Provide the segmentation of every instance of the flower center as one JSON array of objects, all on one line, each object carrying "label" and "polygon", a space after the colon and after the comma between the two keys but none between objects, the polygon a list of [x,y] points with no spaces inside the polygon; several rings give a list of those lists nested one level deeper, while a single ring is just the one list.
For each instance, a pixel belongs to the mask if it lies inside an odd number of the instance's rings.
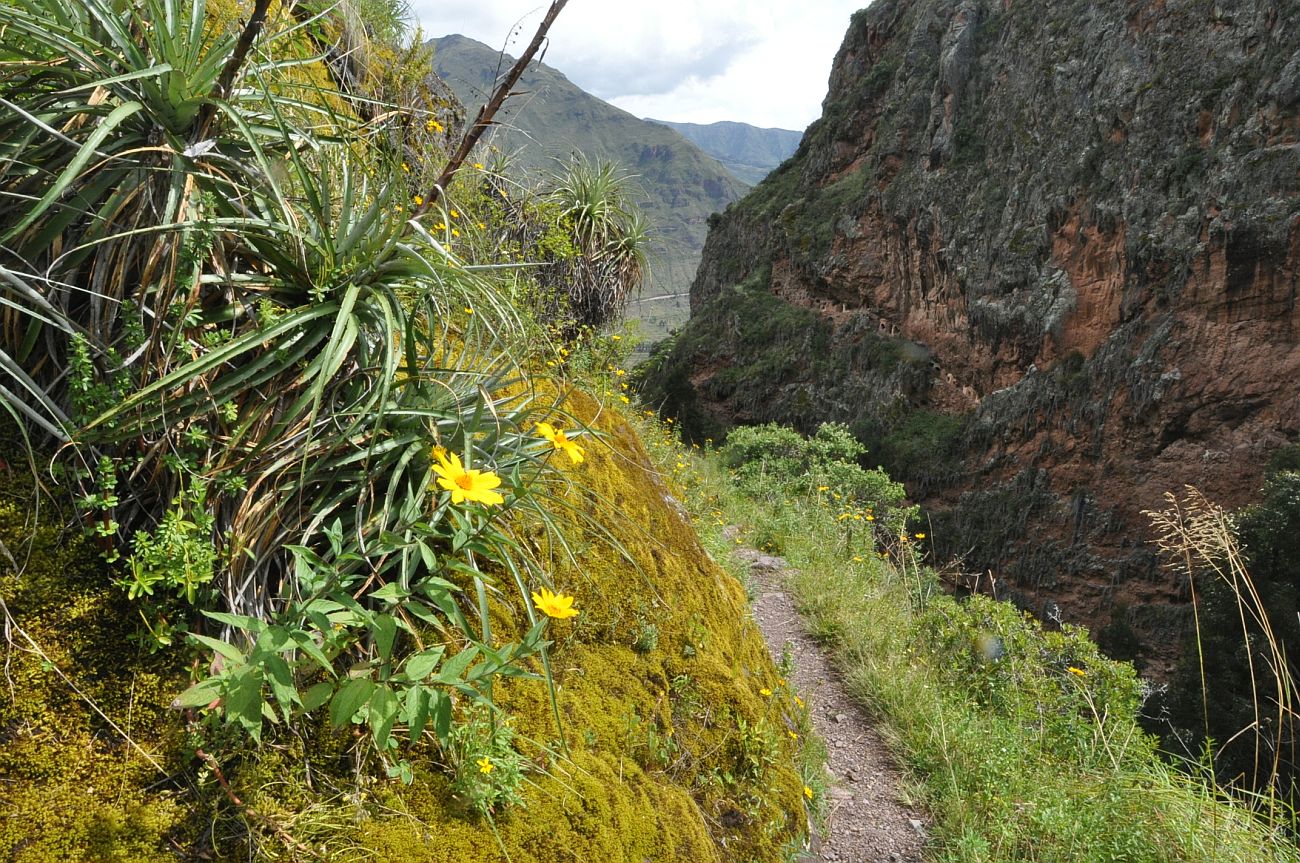
[{"label": "flower center", "polygon": [[463,473],[454,479],[457,486],[468,491],[474,489],[474,483],[472,477],[467,473]]}]

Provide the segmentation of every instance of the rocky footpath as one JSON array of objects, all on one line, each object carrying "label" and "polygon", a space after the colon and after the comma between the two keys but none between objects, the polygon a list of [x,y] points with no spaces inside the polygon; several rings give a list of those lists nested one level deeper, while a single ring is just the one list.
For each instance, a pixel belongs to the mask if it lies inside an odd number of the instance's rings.
[{"label": "rocky footpath", "polygon": [[1164,667],[1182,624],[1183,585],[1158,569],[1143,513],[1189,482],[1229,508],[1252,500],[1269,459],[1300,434],[1300,312],[1300,5],[1284,0],[1174,0],[1030,3],[1013,0],[880,0],[855,16],[834,64],[822,118],[809,129],[796,156],[713,223],[692,293],[692,321],[651,361],[644,394],[697,437],[720,437],[731,424],[776,420],[810,429],[824,420],[846,421],[932,515],[935,550],[1040,615],[1091,624],[1109,649]]}]

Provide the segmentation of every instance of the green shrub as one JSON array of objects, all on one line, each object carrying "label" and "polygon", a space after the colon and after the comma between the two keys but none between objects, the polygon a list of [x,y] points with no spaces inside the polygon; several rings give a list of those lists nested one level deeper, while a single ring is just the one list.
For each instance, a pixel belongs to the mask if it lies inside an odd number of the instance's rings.
[{"label": "green shrub", "polygon": [[798,495],[821,492],[847,509],[853,507],[872,510],[875,518],[884,520],[905,501],[905,490],[881,471],[864,469],[857,463],[867,452],[842,423],[825,423],[810,437],[804,437],[794,430],[774,424],[736,428],[731,431],[722,450],[724,462],[734,470],[737,481],[747,493],[762,494]]}]

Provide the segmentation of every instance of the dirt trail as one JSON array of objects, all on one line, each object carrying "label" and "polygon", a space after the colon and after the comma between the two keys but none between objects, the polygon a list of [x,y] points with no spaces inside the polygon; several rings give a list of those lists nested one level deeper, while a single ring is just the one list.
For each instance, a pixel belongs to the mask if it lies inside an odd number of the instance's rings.
[{"label": "dirt trail", "polygon": [[813,843],[813,856],[805,859],[830,863],[920,863],[925,842],[923,815],[900,802],[901,773],[865,711],[848,695],[840,676],[821,647],[805,632],[791,597],[781,585],[788,565],[784,560],[747,548],[737,548],[734,554],[748,565],[756,588],[752,611],[775,660],[788,643],[795,667],[792,683],[807,701],[813,726],[827,744],[832,785],[828,790],[829,814],[826,835]]}]

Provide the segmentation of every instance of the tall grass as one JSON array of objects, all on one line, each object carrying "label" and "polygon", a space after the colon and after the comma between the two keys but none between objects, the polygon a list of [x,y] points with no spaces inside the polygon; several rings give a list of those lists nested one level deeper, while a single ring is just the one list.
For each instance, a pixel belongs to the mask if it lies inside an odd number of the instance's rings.
[{"label": "tall grass", "polygon": [[721,453],[673,454],[691,465],[678,473],[714,552],[722,556],[735,544],[717,535],[719,522],[741,524],[745,540],[783,555],[791,564],[787,579],[810,629],[827,643],[856,695],[876,714],[910,777],[909,789],[932,813],[930,856],[941,861],[1279,861],[1300,859],[1289,835],[1290,821],[1266,800],[1252,807],[1217,787],[1208,773],[1175,768],[1159,756],[1155,740],[1141,730],[1136,716],[1144,691],[1130,666],[1105,659],[1083,631],[1068,626],[1050,632],[1009,605],[977,596],[958,602],[936,590],[937,578],[925,562],[925,537],[893,527],[863,531],[862,522],[843,518],[843,491],[807,473],[735,463],[740,452],[729,447]]}]

